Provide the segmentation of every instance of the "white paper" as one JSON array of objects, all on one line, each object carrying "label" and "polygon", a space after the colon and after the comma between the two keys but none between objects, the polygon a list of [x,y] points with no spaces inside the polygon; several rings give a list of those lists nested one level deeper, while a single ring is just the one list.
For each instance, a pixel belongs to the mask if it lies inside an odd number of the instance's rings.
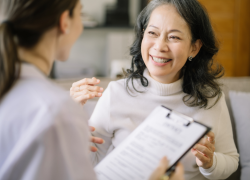
[{"label": "white paper", "polygon": [[102,161],[95,167],[98,180],[139,180],[148,179],[152,173],[157,167],[162,157],[166,156],[169,161],[169,167],[173,165],[186,151],[192,147],[203,134],[207,131],[206,127],[197,123],[192,123],[188,126],[185,126],[166,117],[170,111],[167,109],[160,106],[155,109],[141,125],[130,134],[128,138],[115,149]]}]

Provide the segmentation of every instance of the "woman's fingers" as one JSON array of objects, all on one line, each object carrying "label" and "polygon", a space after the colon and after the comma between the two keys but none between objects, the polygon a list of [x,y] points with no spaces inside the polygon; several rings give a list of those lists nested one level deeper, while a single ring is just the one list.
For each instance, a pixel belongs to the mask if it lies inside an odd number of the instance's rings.
[{"label": "woman's fingers", "polygon": [[213,132],[211,131],[206,135],[207,137],[209,142],[214,145],[215,143],[215,136]]},{"label": "woman's fingers", "polygon": [[178,163],[175,169],[175,172],[171,175],[170,180],[184,180],[184,169],[182,164],[180,163]]},{"label": "woman's fingers", "polygon": [[[164,179],[164,175],[168,167],[168,161],[166,157],[165,157],[163,158],[162,158],[158,167],[157,168],[152,174],[149,179],[150,180],[162,180]],[[169,179],[170,180],[184,180],[184,169],[181,163],[178,163],[175,170],[171,175]],[[166,178],[167,180],[167,177]]]},{"label": "woman's fingers", "polygon": [[80,86],[71,87],[70,90],[70,91],[77,92],[81,92],[79,91],[86,90],[96,92],[103,92],[104,89],[102,87],[90,85],[82,85]]},{"label": "woman's fingers", "polygon": [[95,96],[92,96],[89,94],[85,95],[82,95],[75,98],[74,99],[75,101],[81,103],[83,106],[87,101],[89,99],[95,98],[93,97]]},{"label": "woman's fingers", "polygon": [[96,143],[99,144],[103,144],[104,142],[104,140],[100,138],[92,136],[90,138],[90,142]]},{"label": "woman's fingers", "polygon": [[[99,144],[103,144],[104,142],[105,141],[101,138],[96,137],[92,136],[90,138],[90,142],[96,143]],[[98,150],[96,147],[92,146],[90,146],[90,151],[95,152]],[[91,132],[94,132],[95,130],[96,129],[92,126],[89,126]]]},{"label": "woman's fingers", "polygon": [[213,161],[209,158],[203,155],[202,153],[195,149],[192,149],[192,152],[194,155],[199,161],[198,160],[197,165],[200,167],[204,167],[202,168],[207,169],[211,167],[212,166],[211,161]]},{"label": "woman's fingers", "polygon": [[72,84],[72,87],[75,87],[83,85],[95,85],[100,83],[100,80],[95,78],[94,76],[93,78],[89,79],[91,78],[85,78]]},{"label": "woman's fingers", "polygon": [[212,144],[209,139],[209,137],[206,137],[202,139],[203,140],[198,143],[199,144],[205,146],[213,152],[215,151],[215,146],[214,145],[215,141],[213,140]]},{"label": "woman's fingers", "polygon": [[87,90],[83,90],[82,92],[73,92],[75,93],[71,92],[70,94],[73,99],[77,102],[81,103],[83,105],[88,101],[86,100],[92,99],[96,97],[101,97],[102,95],[102,93],[95,92],[91,92]]},{"label": "woman's fingers", "polygon": [[95,130],[96,129],[92,126],[89,126],[91,132],[94,132]]},{"label": "woman's fingers", "polygon": [[192,152],[196,157],[196,161],[198,166],[202,167],[205,169],[206,169],[210,168],[213,164],[213,157],[215,150],[215,137],[214,133],[210,131],[200,142],[193,147]]},{"label": "woman's fingers", "polygon": [[197,165],[200,167],[204,167],[202,168],[206,169],[210,168],[213,164],[213,154],[214,152],[212,147],[208,148],[208,144],[211,144],[213,146],[210,142],[209,143],[207,139],[206,141],[208,142],[203,145],[201,144],[197,144],[193,147],[192,152],[196,158]]},{"label": "woman's fingers", "polygon": [[160,180],[161,178],[165,173],[168,167],[168,161],[166,157],[165,157],[163,158],[162,158],[159,165],[156,169],[151,175],[149,179],[150,180]]},{"label": "woman's fingers", "polygon": [[205,146],[198,144],[197,144],[192,148],[198,151],[204,155],[204,156],[211,157],[213,154],[213,152]]},{"label": "woman's fingers", "polygon": [[96,152],[97,150],[97,148],[93,146],[90,146],[90,151],[92,152]]},{"label": "woman's fingers", "polygon": [[104,89],[102,87],[89,85],[82,85],[82,87],[81,85],[79,89],[81,89],[79,91],[86,89],[86,90],[94,92],[103,92]]},{"label": "woman's fingers", "polygon": [[87,101],[87,100],[91,99],[95,97],[101,97],[104,90],[103,88],[94,85],[101,83],[100,82],[100,80],[99,80],[94,77],[92,79],[86,78],[81,80],[74,83],[70,89],[70,95],[75,101],[81,103],[83,106]]},{"label": "woman's fingers", "polygon": [[[103,144],[104,142],[104,140],[100,138],[92,136],[90,138],[90,142],[96,143],[99,144]],[[98,150],[95,146],[90,146],[90,151],[95,152]],[[91,128],[93,128],[92,126]]]},{"label": "woman's fingers", "polygon": [[96,86],[93,86],[85,85],[83,86],[79,87],[81,88],[77,87],[72,87],[70,90],[70,94],[73,98],[76,97],[77,97],[83,94],[83,95],[86,94],[90,94],[95,96],[96,97],[101,97],[102,95],[102,93],[104,89],[100,87]]}]

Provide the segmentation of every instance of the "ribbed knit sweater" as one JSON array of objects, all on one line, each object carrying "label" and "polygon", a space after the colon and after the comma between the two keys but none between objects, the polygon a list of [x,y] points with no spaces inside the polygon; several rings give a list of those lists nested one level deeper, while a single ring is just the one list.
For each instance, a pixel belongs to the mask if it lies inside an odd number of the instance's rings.
[{"label": "ribbed knit sweater", "polygon": [[[130,81],[129,86],[131,91],[130,95],[126,90],[126,79],[111,82],[99,100],[89,122],[89,123],[97,129],[92,135],[105,139],[105,143],[101,145],[96,144],[98,151],[91,154],[93,163],[95,165],[100,162],[103,158],[121,143],[136,127],[140,125],[153,110],[153,109],[159,105],[163,105],[181,113],[191,117],[195,120],[210,126],[215,135],[215,149],[212,168],[207,169],[199,168],[196,164],[196,157],[190,152],[180,161],[183,163],[185,171],[185,180],[192,180],[215,179],[225,179],[233,173],[238,167],[239,154],[237,152],[233,138],[231,123],[224,95],[224,93],[220,99],[211,109],[201,109],[198,107],[189,107],[185,105],[182,99],[186,95],[182,90],[182,79],[170,84],[163,84],[158,82],[151,78],[147,69],[143,73],[149,83],[148,87],[143,87],[138,80],[134,80],[134,86],[139,90],[144,92],[140,93],[133,90]],[[216,101],[216,97],[209,100],[209,105],[211,105]]]}]

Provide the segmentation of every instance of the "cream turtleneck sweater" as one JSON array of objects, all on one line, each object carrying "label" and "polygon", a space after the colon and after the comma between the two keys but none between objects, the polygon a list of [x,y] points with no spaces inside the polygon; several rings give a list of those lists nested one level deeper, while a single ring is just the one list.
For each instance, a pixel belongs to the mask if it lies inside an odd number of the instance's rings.
[{"label": "cream turtleneck sweater", "polygon": [[[215,142],[214,165],[209,169],[199,168],[196,164],[195,157],[190,151],[182,160],[185,171],[185,179],[188,180],[219,179],[225,179],[237,169],[239,156],[237,152],[233,138],[231,123],[227,107],[225,102],[224,93],[215,106],[208,110],[197,108],[199,107],[189,107],[184,104],[182,100],[185,94],[182,90],[182,79],[170,84],[163,84],[158,82],[151,78],[147,69],[144,72],[144,77],[146,77],[149,83],[148,87],[142,87],[137,79],[134,81],[134,85],[139,91],[143,91],[143,93],[139,93],[133,90],[130,81],[129,86],[131,91],[130,94],[126,91],[126,80],[122,80],[111,82],[99,100],[89,122],[89,123],[97,129],[92,135],[105,139],[105,143],[101,145],[96,144],[98,152],[91,154],[94,165],[98,163],[109,153],[116,147],[139,125],[141,124],[157,105],[163,105],[191,117],[194,119],[211,127],[215,135]],[[216,99],[210,99],[209,102],[210,105],[214,103]]]}]

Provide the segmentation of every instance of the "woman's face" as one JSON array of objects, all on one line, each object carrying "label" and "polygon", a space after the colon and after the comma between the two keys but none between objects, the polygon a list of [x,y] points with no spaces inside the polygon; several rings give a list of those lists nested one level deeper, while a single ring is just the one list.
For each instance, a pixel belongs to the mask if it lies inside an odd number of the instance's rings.
[{"label": "woman's face", "polygon": [[180,77],[180,72],[182,68],[185,64],[189,56],[194,56],[197,54],[193,54],[193,49],[191,45],[191,34],[190,29],[185,21],[179,14],[176,9],[173,5],[163,5],[156,8],[152,13],[147,27],[145,30],[143,38],[141,47],[141,51],[142,57],[149,71],[151,77],[157,81],[163,83],[171,83],[177,81]]},{"label": "woman's face", "polygon": [[[59,47],[56,55],[56,59],[59,60],[64,61],[68,59],[70,52],[71,49],[74,44],[81,34],[83,30],[82,15],[81,17],[82,11],[82,5],[80,0],[79,0],[73,12],[73,15],[74,16],[66,18],[69,20],[65,24],[67,24],[66,32],[62,35],[58,43]],[[62,30],[64,27],[64,23],[61,24],[63,24],[61,28]]]}]

